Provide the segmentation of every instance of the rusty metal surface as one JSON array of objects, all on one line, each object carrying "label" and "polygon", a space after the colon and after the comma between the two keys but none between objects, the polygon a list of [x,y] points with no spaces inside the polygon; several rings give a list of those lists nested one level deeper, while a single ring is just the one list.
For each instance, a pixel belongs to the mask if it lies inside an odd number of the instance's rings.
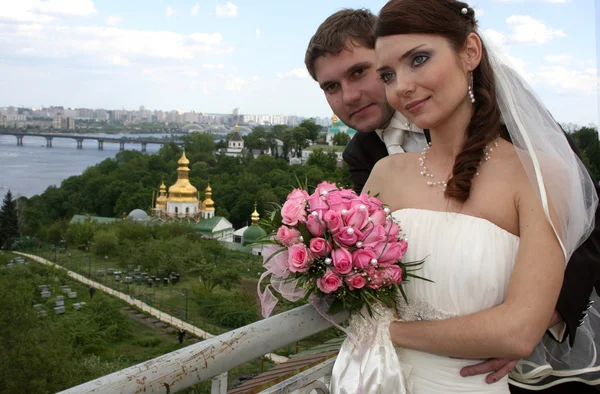
[{"label": "rusty metal surface", "polygon": [[[61,392],[65,394],[100,393],[121,393],[125,394],[150,393],[175,393],[201,381],[209,379],[240,365],[283,347],[289,344],[327,329],[332,325],[310,305],[305,305],[292,310],[269,318],[187,347],[83,384]],[[347,319],[348,314],[339,314],[333,318],[338,323]]]}]

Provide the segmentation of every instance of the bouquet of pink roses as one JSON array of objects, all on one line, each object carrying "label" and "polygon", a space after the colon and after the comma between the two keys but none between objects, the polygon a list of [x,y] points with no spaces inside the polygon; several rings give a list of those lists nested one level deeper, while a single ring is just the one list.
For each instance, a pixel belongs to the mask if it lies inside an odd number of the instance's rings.
[{"label": "bouquet of pink roses", "polygon": [[261,277],[258,290],[262,305],[262,316],[270,315],[277,301],[267,285],[263,293],[260,288],[260,283],[266,276],[271,275],[271,286],[290,302],[308,298],[312,295],[329,301],[328,313],[333,314],[341,310],[360,311],[364,305],[372,316],[372,304],[380,303],[393,309],[399,291],[406,299],[401,283],[409,277],[422,278],[413,273],[423,262],[402,263],[401,259],[407,250],[408,244],[398,223],[379,199],[365,194],[358,195],[352,190],[338,188],[334,183],[322,182],[312,194],[301,188],[295,189],[289,194],[283,206],[272,214],[271,222],[273,233],[262,244],[268,244],[264,251],[264,265],[267,270]]}]

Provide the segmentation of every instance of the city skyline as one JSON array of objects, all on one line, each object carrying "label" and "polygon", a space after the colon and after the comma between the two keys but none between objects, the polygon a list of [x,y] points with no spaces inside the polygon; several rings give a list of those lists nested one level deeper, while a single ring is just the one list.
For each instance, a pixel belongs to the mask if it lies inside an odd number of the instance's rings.
[{"label": "city skyline", "polygon": [[[327,16],[343,7],[368,8],[377,13],[385,0],[333,0],[323,4],[315,0],[308,0],[301,4],[263,0],[259,6],[246,0],[232,1],[202,1],[174,0],[167,2],[155,2],[103,0],[30,0],[18,2],[0,0],[0,47],[5,61],[0,66],[0,74],[11,77],[0,80],[0,89],[11,94],[0,97],[0,106],[42,107],[53,104],[73,108],[96,108],[136,110],[141,104],[150,110],[216,113],[228,113],[237,106],[242,114],[276,114],[304,117],[331,117],[332,113],[318,85],[307,75],[302,59],[308,41],[318,26]],[[597,62],[596,58],[597,10],[592,0],[481,0],[471,3],[480,21],[481,30],[506,52],[513,65],[532,85],[558,121],[581,124],[598,123]],[[290,17],[299,22],[290,26]]]}]

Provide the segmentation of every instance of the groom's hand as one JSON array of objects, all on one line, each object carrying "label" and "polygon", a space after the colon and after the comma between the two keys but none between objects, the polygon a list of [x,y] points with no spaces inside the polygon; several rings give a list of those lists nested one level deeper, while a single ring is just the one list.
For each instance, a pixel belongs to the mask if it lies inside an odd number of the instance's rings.
[{"label": "groom's hand", "polygon": [[489,373],[485,379],[486,383],[490,384],[495,382],[507,375],[512,370],[519,360],[511,360],[503,358],[496,358],[494,359],[489,359],[480,363],[462,368],[460,371],[461,376],[465,377]]},{"label": "groom's hand", "polygon": [[[519,360],[512,360],[501,358],[496,358],[492,359],[489,359],[480,363],[462,368],[459,374],[463,377],[467,377],[476,375],[489,373],[485,380],[489,384],[493,383],[504,377],[512,370]],[[549,323],[548,328],[551,328],[563,320],[562,317],[556,309],[554,312]]]}]

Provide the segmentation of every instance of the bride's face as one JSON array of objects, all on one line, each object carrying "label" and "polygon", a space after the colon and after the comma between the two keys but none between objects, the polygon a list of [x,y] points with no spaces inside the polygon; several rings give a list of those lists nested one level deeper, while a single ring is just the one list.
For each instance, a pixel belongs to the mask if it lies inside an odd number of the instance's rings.
[{"label": "bride's face", "polygon": [[461,53],[457,53],[444,37],[432,35],[414,34],[379,37],[376,43],[377,71],[386,87],[386,96],[390,105],[400,112],[409,120],[420,128],[434,128],[444,123],[459,110],[470,110],[471,103],[468,99],[468,70]]}]

